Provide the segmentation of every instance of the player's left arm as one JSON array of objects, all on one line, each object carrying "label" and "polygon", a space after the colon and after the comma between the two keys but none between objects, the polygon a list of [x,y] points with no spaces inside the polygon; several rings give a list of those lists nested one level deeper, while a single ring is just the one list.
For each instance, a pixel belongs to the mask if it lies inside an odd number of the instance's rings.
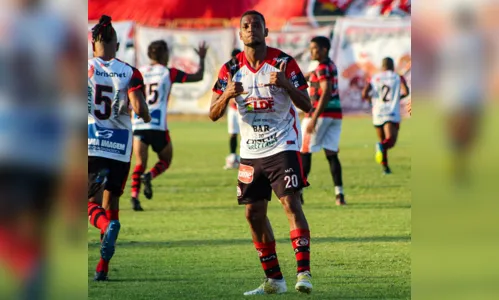
[{"label": "player's left arm", "polygon": [[320,87],[322,91],[322,93],[319,98],[317,106],[314,112],[311,120],[313,124],[316,124],[319,116],[324,110],[327,102],[330,97],[331,97],[332,85],[331,81],[325,78],[321,80],[320,81]]},{"label": "player's left arm", "polygon": [[285,89],[294,105],[306,113],[310,112],[312,106],[309,95],[306,90],[309,87],[295,60],[291,59],[288,64],[285,62],[281,63],[279,72],[271,72],[270,77],[269,85],[275,85],[281,87]]},{"label": "player's left arm", "polygon": [[197,82],[202,80],[203,78],[205,67],[205,59],[208,48],[206,45],[206,42],[203,41],[195,51],[198,55],[200,59],[200,67],[199,69],[196,73],[192,74],[186,74],[186,78],[184,82]]},{"label": "player's left arm", "polygon": [[409,92],[409,88],[405,79],[403,76],[400,76],[401,84],[400,96],[401,98],[402,99],[408,96],[409,96],[410,90]]}]

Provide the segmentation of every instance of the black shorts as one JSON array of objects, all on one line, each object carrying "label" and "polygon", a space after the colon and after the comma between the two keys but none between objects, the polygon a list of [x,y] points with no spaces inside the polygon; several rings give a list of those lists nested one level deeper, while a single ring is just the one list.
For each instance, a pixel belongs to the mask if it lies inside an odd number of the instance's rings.
[{"label": "black shorts", "polygon": [[142,142],[148,145],[151,145],[154,152],[159,153],[171,142],[168,130],[164,131],[160,130],[144,130],[140,129],[138,130],[134,130],[133,133],[134,136],[139,138]]},{"label": "black shorts", "polygon": [[110,191],[113,195],[118,196],[122,196],[128,176],[130,168],[130,162],[124,162],[107,158],[90,156],[88,158],[88,174],[89,182],[96,177],[98,172],[104,169],[108,169],[107,181],[105,184],[104,189]]},{"label": "black shorts", "polygon": [[297,151],[284,151],[268,157],[257,159],[241,159],[239,168],[237,194],[239,204],[249,204],[264,200],[271,201],[272,189],[278,198],[288,195],[292,195],[297,191],[309,185],[303,171],[300,153]]},{"label": "black shorts", "polygon": [[55,193],[60,182],[60,175],[57,171],[49,172],[42,170],[30,170],[24,167],[16,166],[0,166],[0,188],[2,192],[2,199],[0,199],[0,226],[3,226],[11,218],[15,218],[25,212],[35,212],[39,215],[48,215],[53,204],[57,200]]}]

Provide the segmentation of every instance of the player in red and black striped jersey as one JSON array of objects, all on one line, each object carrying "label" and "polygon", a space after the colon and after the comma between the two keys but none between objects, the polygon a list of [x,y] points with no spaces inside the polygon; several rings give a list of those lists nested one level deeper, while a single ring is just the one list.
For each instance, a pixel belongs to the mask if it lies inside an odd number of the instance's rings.
[{"label": "player in red and black striped jersey", "polygon": [[310,45],[311,58],[320,62],[315,70],[308,74],[311,87],[309,92],[313,106],[312,112],[308,113],[302,122],[303,139],[301,151],[305,175],[307,177],[311,169],[311,154],[324,149],[326,157],[329,163],[330,170],[335,187],[336,201],[336,205],[345,205],[346,203],[344,198],[341,165],[338,157],[339,147],[339,140],[341,132],[342,122],[342,111],[338,89],[338,72],[335,63],[329,58],[328,53],[330,49],[330,42],[327,37],[317,36],[312,39]]}]

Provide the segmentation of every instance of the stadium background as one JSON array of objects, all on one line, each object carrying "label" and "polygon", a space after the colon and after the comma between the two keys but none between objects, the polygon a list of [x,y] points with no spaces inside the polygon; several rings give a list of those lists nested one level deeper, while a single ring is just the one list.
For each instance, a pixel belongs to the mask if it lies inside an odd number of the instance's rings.
[{"label": "stadium background", "polygon": [[[89,32],[88,57],[92,56],[90,30],[102,14],[111,15],[121,43],[117,57],[134,66],[141,66],[149,62],[145,51],[152,40],[165,39],[170,47],[170,66],[192,73],[198,69],[198,58],[193,49],[204,39],[210,47],[206,61],[204,79],[200,82],[172,86],[169,105],[169,114],[207,114],[212,87],[219,69],[229,58],[233,48],[243,48],[238,37],[239,19],[243,12],[250,9],[258,10],[265,16],[269,34],[266,44],[280,49],[296,58],[303,73],[311,70],[316,66],[309,58],[308,45],[312,36],[321,35],[332,37],[331,57],[339,68],[339,86],[342,106],[346,114],[370,114],[369,104],[361,100],[361,91],[369,77],[379,70],[381,59],[388,55],[395,59],[397,71],[405,76],[411,86],[411,0],[246,0],[229,2],[197,0],[186,1],[170,0],[142,0],[139,5],[131,0],[110,1],[94,0],[88,3]],[[402,104],[403,115],[406,111]]]}]

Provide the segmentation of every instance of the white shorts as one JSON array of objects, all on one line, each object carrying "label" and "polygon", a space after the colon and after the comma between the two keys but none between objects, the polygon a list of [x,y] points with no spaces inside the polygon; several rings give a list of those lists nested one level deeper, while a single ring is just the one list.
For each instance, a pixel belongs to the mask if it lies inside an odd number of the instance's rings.
[{"label": "white shorts", "polygon": [[238,114],[237,109],[234,109],[230,107],[227,110],[228,131],[229,134],[239,134],[240,130],[239,127],[238,118]]},{"label": "white shorts", "polygon": [[338,152],[339,148],[339,142],[341,131],[342,123],[342,119],[324,118],[319,117],[317,121],[315,133],[310,135],[306,133],[306,128],[312,118],[304,118],[302,122],[302,146],[300,151],[303,153],[312,153],[320,151],[322,149]]}]

